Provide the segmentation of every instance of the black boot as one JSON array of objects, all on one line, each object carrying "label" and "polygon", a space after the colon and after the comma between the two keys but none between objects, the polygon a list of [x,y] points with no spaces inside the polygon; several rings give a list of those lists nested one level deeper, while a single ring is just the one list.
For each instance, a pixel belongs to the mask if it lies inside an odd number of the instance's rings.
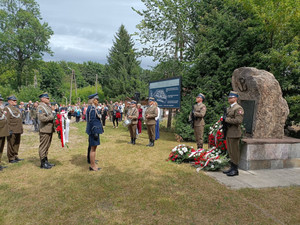
[{"label": "black boot", "polygon": [[133,138],[131,138],[131,141],[126,144],[133,144]]},{"label": "black boot", "polygon": [[149,147],[153,147],[154,145],[154,140],[150,140],[150,142]]},{"label": "black boot", "polygon": [[145,146],[150,147],[151,147],[152,143],[152,141],[153,140],[149,139],[149,144]]},{"label": "black boot", "polygon": [[52,167],[56,166],[54,165],[56,164],[52,164],[48,162],[48,158],[46,156],[45,158],[46,162]]},{"label": "black boot", "polygon": [[41,160],[41,168],[44,169],[51,169],[52,167],[46,162],[45,158]]},{"label": "black boot", "polygon": [[234,163],[230,162],[230,168],[227,170],[222,172],[225,174],[229,173],[229,171],[230,173],[233,168],[233,164]]},{"label": "black boot", "polygon": [[235,176],[239,175],[238,168],[238,166],[232,163],[233,167],[233,169],[225,175],[229,176]]},{"label": "black boot", "polygon": [[136,138],[133,138],[133,143],[131,144],[135,145],[136,143]]}]

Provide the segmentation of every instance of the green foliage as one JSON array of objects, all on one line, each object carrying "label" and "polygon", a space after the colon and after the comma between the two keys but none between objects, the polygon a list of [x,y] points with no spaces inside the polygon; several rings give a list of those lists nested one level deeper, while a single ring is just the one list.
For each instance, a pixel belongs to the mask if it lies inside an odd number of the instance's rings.
[{"label": "green foliage", "polygon": [[13,94],[16,95],[16,92],[12,90],[13,89],[9,86],[2,86],[1,84],[0,89],[0,93],[4,99],[5,102],[7,98],[8,97]]},{"label": "green foliage", "polygon": [[300,95],[295,95],[297,96],[292,96],[284,98],[286,99],[288,104],[290,108],[290,113],[288,117],[288,124],[291,125],[292,125],[292,123],[296,124],[300,124]]},{"label": "green foliage", "polygon": [[17,98],[21,101],[27,102],[31,100],[32,101],[39,101],[39,95],[43,93],[43,91],[39,88],[32,85],[26,87],[24,86],[21,87],[19,93],[17,93]]},{"label": "green foliage", "polygon": [[7,63],[10,63],[13,68],[17,71],[16,76],[15,88],[19,88],[22,84],[24,80],[23,74],[25,65],[29,66],[33,61],[41,59],[44,52],[51,53],[49,46],[49,40],[53,32],[47,23],[41,23],[42,20],[38,4],[33,0],[0,0],[0,60]]},{"label": "green foliage", "polygon": [[139,65],[141,63],[137,59],[137,55],[134,48],[134,44],[132,39],[123,25],[122,24],[115,37],[115,40],[112,47],[109,52],[109,56],[107,57],[108,63],[105,67],[104,74],[109,76],[107,83],[103,81],[103,89],[106,95],[112,98],[118,98],[123,99],[127,97],[133,97],[136,92],[144,92],[146,86],[144,82],[140,79],[141,69]]},{"label": "green foliage", "polygon": [[54,62],[46,62],[40,67],[40,71],[39,69],[41,79],[40,84],[40,89],[51,94],[54,99],[58,102],[60,102],[63,96],[62,83],[62,79],[64,75],[63,69],[60,67],[58,63]]},{"label": "green foliage", "polygon": [[[73,104],[79,101],[78,97],[79,99],[80,97],[81,102],[86,102],[86,104],[88,100],[88,96],[92,94],[96,93],[96,87],[94,86],[86,86],[86,87],[78,89],[77,90],[77,97],[75,91],[76,90],[73,90],[72,95],[72,104]],[[99,98],[99,102],[104,102],[104,93],[100,85],[98,85],[97,90],[97,91]]]}]

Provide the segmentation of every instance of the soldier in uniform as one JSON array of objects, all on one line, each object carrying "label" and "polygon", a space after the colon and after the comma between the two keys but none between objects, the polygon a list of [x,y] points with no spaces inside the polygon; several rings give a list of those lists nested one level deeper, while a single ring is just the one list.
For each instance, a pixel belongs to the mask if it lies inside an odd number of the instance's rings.
[{"label": "soldier in uniform", "polygon": [[132,120],[131,121],[131,123],[128,127],[130,134],[131,140],[132,141],[127,144],[131,144],[135,145],[136,143],[136,131],[138,120],[139,113],[137,108],[136,107],[136,101],[132,101],[131,103],[131,107],[128,112],[128,119]]},{"label": "soldier in uniform", "polygon": [[18,158],[19,147],[20,145],[21,139],[21,135],[23,132],[22,116],[19,110],[16,106],[17,106],[17,100],[15,96],[11,96],[7,98],[9,105],[4,108],[4,113],[6,114],[7,122],[8,120],[9,134],[10,134],[7,138],[7,154],[9,162],[10,163],[16,163],[23,160],[23,159]]},{"label": "soldier in uniform", "polygon": [[206,113],[206,107],[203,103],[205,96],[201,93],[196,97],[196,102],[198,103],[193,106],[193,110],[190,115],[190,120],[192,120],[192,116],[194,119],[193,123],[194,125],[194,133],[197,145],[197,148],[203,148],[203,138],[204,128],[205,124],[204,117]]},{"label": "soldier in uniform", "polygon": [[89,156],[90,158],[90,162],[91,166],[89,168],[90,171],[97,171],[101,169],[96,166],[96,150],[98,145],[100,145],[100,139],[99,134],[101,134],[104,132],[103,127],[101,123],[101,115],[97,108],[98,104],[98,94],[93,94],[88,97],[91,103],[88,107],[88,108],[86,112],[87,119],[86,117],[87,123],[86,132],[89,136],[89,140],[90,152]]},{"label": "soldier in uniform", "polygon": [[49,106],[50,102],[49,97],[47,93],[43,94],[39,96],[41,102],[37,108],[38,112],[38,118],[40,122],[40,128],[39,132],[40,140],[39,151],[39,155],[41,163],[41,168],[44,169],[50,169],[55,165],[48,162],[48,151],[50,147],[54,130],[54,118],[51,107]]},{"label": "soldier in uniform", "polygon": [[231,91],[228,97],[228,101],[230,105],[230,106],[227,110],[226,116],[225,116],[224,120],[227,125],[227,136],[226,134],[227,149],[229,154],[231,166],[229,170],[222,172],[228,176],[235,176],[239,174],[238,171],[238,166],[240,158],[240,153],[239,144],[242,133],[241,129],[241,125],[243,120],[244,112],[243,108],[237,103],[238,97],[238,93],[233,91]]},{"label": "soldier in uniform", "polygon": [[2,166],[1,165],[1,161],[4,148],[5,143],[5,139],[8,135],[9,137],[9,131],[8,126],[7,119],[3,110],[3,104],[2,106],[3,100],[1,93],[0,96],[0,171],[4,169],[2,168],[6,168]]},{"label": "soldier in uniform", "polygon": [[34,127],[34,131],[37,132],[39,131],[39,126],[38,115],[37,110],[38,104],[36,101],[33,105],[33,107],[32,107],[30,112],[31,118],[32,122],[33,120]]},{"label": "soldier in uniform", "polygon": [[150,97],[148,101],[149,106],[146,110],[145,113],[145,122],[147,126],[147,128],[149,139],[149,144],[146,146],[151,147],[155,146],[154,145],[155,139],[155,126],[156,122],[155,119],[158,115],[158,110],[156,106],[154,104],[155,99],[152,97]]}]

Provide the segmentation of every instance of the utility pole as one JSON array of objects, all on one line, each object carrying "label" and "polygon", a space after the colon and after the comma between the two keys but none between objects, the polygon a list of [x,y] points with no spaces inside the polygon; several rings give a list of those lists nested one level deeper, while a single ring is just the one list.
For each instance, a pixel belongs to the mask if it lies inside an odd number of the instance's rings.
[{"label": "utility pole", "polygon": [[71,82],[70,85],[70,95],[69,102],[71,105],[72,91],[73,77],[74,77],[73,73],[74,73],[72,69],[71,81],[69,82]]},{"label": "utility pole", "polygon": [[74,79],[75,90],[75,94],[77,98],[77,86],[76,82],[75,71],[69,67],[67,68],[70,69],[72,71],[70,85],[70,97],[69,101],[70,99],[70,103],[71,105],[72,95],[72,89],[73,81]]},{"label": "utility pole", "polygon": [[96,74],[96,84],[95,82],[96,89],[96,93],[98,93],[97,89],[98,79],[98,74]]},{"label": "utility pole", "polygon": [[34,71],[34,75],[35,73],[34,78],[34,87],[37,88],[37,73],[36,75],[37,71],[35,69]]}]

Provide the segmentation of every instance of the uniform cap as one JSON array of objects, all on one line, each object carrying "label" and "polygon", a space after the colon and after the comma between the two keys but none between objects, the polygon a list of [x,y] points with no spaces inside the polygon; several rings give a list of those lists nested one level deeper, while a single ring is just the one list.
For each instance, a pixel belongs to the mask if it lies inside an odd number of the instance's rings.
[{"label": "uniform cap", "polygon": [[155,101],[155,98],[151,97],[149,97],[148,101],[153,102],[151,101]]},{"label": "uniform cap", "polygon": [[48,98],[49,100],[49,95],[46,93],[44,93],[39,96],[40,100],[42,98]]},{"label": "uniform cap", "polygon": [[131,104],[137,104],[137,102],[133,100],[132,102],[131,100]]},{"label": "uniform cap", "polygon": [[99,99],[98,94],[96,93],[94,94],[93,94],[89,96],[88,95],[88,99],[95,99],[93,98]]},{"label": "uniform cap", "polygon": [[17,99],[13,94],[11,97],[10,95],[7,99],[8,101],[11,100],[16,101]]},{"label": "uniform cap", "polygon": [[204,101],[205,98],[205,95],[201,93],[199,93],[197,97],[201,97]]},{"label": "uniform cap", "polygon": [[238,98],[239,96],[237,92],[233,91],[231,91],[228,96],[228,98],[233,98],[234,97]]}]

